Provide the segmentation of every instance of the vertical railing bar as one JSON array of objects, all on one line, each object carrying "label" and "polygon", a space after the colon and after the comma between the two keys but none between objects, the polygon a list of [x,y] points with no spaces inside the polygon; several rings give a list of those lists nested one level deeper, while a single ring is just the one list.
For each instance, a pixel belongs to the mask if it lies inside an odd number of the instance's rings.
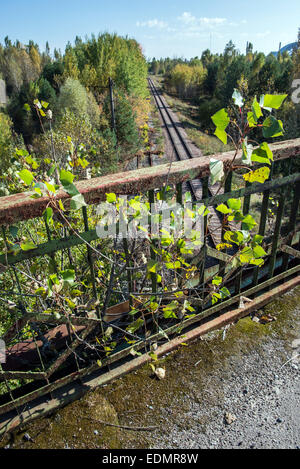
[{"label": "vertical railing bar", "polygon": [[231,192],[232,185],[233,173],[234,172],[230,171],[227,176],[225,180],[224,191],[226,193]]},{"label": "vertical railing bar", "polygon": [[[208,215],[206,215],[205,217],[204,215],[203,230],[203,245],[202,249],[203,251],[202,262],[202,266],[200,274],[200,285],[202,285],[203,286],[202,291],[202,299],[206,298],[205,297],[205,270],[207,251],[207,244],[206,240],[208,224]],[[209,177],[206,177],[202,179],[202,195],[203,199],[207,199],[208,198],[209,188]],[[204,302],[202,302],[202,311],[204,307]]]},{"label": "vertical railing bar", "polygon": [[[243,267],[239,267],[238,270],[235,282],[235,293],[236,295],[240,293],[241,292],[242,284],[243,271]],[[244,216],[248,214],[250,209],[251,197],[251,195],[246,195],[248,196],[244,196],[243,207],[243,214]],[[247,181],[246,180],[245,188],[252,186],[250,185],[252,184]]]},{"label": "vertical railing bar", "polygon": [[[233,173],[231,170],[227,175],[225,181],[224,189],[224,193],[228,193],[231,192],[232,188],[232,185]],[[225,274],[226,262],[220,260],[219,263],[219,274],[222,278]],[[223,215],[222,236],[222,242],[224,242],[224,233],[225,235],[224,228],[224,223],[225,215]]]},{"label": "vertical railing bar", "polygon": [[[92,279],[93,293],[95,299],[97,302],[98,297],[97,293],[95,275],[94,265],[90,246],[87,246],[87,256],[90,268],[91,276]],[[87,213],[87,209],[85,205],[82,209],[84,223],[85,231],[88,232],[89,230],[88,218]],[[99,319],[101,315],[99,305],[96,305],[96,308]]]},{"label": "vertical railing bar", "polygon": [[[290,217],[288,226],[288,230],[287,230],[289,234],[294,231],[297,221],[297,215],[299,207],[300,195],[300,182],[297,182],[294,188],[294,195],[292,203]],[[289,258],[289,254],[285,253],[283,259],[283,265],[282,267],[283,271],[287,269]],[[292,244],[292,237],[291,240],[287,243],[290,247]]]},{"label": "vertical railing bar", "polygon": [[[251,194],[244,196],[243,210],[243,214],[245,215],[249,213],[251,200]],[[247,188],[251,186],[252,184],[250,182],[246,181],[245,188]]]},{"label": "vertical railing bar", "polygon": [[[177,185],[176,183],[176,203],[182,207],[183,199],[182,183],[178,183]],[[182,269],[178,269],[178,288],[181,289],[183,285]],[[177,255],[179,256],[181,255],[179,246],[177,246]],[[181,213],[182,216],[185,214]],[[181,221],[183,222],[183,218]]]},{"label": "vertical railing bar", "polygon": [[285,200],[286,188],[283,189],[281,193],[277,212],[275,225],[272,245],[270,259],[269,274],[269,278],[272,278],[274,274],[276,259],[280,233],[282,221],[283,214],[285,206]]},{"label": "vertical railing bar", "polygon": [[[150,190],[148,193],[148,197],[150,205],[150,212],[152,215],[152,209],[155,202],[155,199],[154,190]],[[157,293],[157,278],[155,273],[151,273],[152,292],[155,293]],[[152,260],[156,260],[156,255],[153,249],[152,245],[151,244],[150,251],[150,255]],[[151,216],[150,214],[149,225],[151,228]],[[152,240],[152,243],[154,243],[154,240]]]},{"label": "vertical railing bar", "polygon": [[[276,220],[273,239],[272,248],[270,259],[270,266],[269,277],[272,278],[274,274],[276,259],[281,228],[283,215],[285,206],[287,190],[287,185],[280,190],[281,192]],[[290,176],[292,165],[292,158],[290,157],[287,161],[286,166],[287,164],[287,172]]]},{"label": "vertical railing bar", "polygon": [[128,290],[130,306],[132,303],[132,299],[131,294],[133,291],[132,278],[132,274],[130,268],[131,267],[130,256],[129,247],[127,238],[123,238],[123,244],[125,256],[126,265],[127,275]]},{"label": "vertical railing bar", "polygon": [[[268,214],[269,200],[271,191],[269,190],[263,192],[263,198],[262,202],[261,211],[260,223],[258,233],[259,235],[264,237],[265,233]],[[255,267],[253,274],[253,286],[256,286],[258,284],[258,280],[260,267]],[[272,180],[273,172],[274,168],[274,164],[272,164],[270,170],[269,181]]]},{"label": "vertical railing bar", "polygon": [[182,183],[178,183],[177,185],[176,183],[176,202],[181,205],[182,205],[183,195],[182,187]]}]

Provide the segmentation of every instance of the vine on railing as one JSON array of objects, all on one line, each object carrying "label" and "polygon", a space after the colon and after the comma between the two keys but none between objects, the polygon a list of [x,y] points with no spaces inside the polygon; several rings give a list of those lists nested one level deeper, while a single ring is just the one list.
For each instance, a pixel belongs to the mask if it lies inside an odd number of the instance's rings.
[{"label": "vine on railing", "polygon": [[[210,208],[213,204],[213,199],[208,206],[195,204],[187,192],[182,202],[175,189],[167,185],[151,195],[138,195],[127,200],[129,210],[124,213],[125,199],[113,193],[106,194],[106,205],[95,211],[94,207],[88,206],[74,183],[76,177],[75,168],[85,168],[89,165],[83,147],[74,150],[72,140],[67,138],[70,145],[66,168],[59,168],[55,158],[55,147],[52,148],[53,161],[45,161],[41,164],[25,150],[17,150],[16,155],[25,165],[16,175],[19,181],[33,192],[32,198],[48,196],[49,201],[43,215],[43,220],[29,221],[27,225],[10,226],[8,232],[3,231],[2,244],[4,254],[35,250],[44,241],[64,237],[68,234],[77,236],[86,247],[90,266],[89,273],[83,260],[87,253],[82,251],[82,245],[73,252],[69,249],[67,255],[62,252],[60,260],[54,254],[48,260],[37,258],[21,270],[15,266],[12,272],[21,276],[26,293],[26,310],[51,314],[58,319],[65,315],[72,325],[72,316],[81,314],[103,318],[109,304],[129,300],[129,320],[117,328],[122,337],[132,348],[132,355],[141,353],[134,349],[134,345],[142,338],[147,338],[152,324],[162,335],[161,320],[178,322],[177,332],[181,332],[180,322],[195,315],[198,309],[227,298],[231,295],[226,284],[237,268],[249,265],[261,267],[267,254],[263,246],[264,237],[253,232],[256,222],[251,214],[242,205],[242,199],[229,199],[215,208],[222,215],[223,240],[216,248],[228,255],[226,264],[219,274],[205,281],[203,275],[205,260],[201,255],[209,234]],[[271,113],[280,107],[287,95],[264,95],[259,100],[255,97],[249,110],[244,104],[244,99],[236,89],[233,96],[235,106],[230,114],[224,108],[211,117],[216,127],[215,135],[226,145],[228,137],[234,145],[235,151],[230,165],[225,170],[222,161],[210,159],[210,185],[219,184],[217,196],[236,170],[244,171],[243,177],[247,185],[254,182],[263,183],[270,177],[273,155],[267,141],[260,144],[251,137],[251,132],[261,129],[264,139],[283,135],[283,124]],[[117,327],[104,322],[105,326],[95,343],[96,349],[107,357],[118,345],[114,335]],[[108,229],[114,220],[109,215],[113,212],[117,218],[115,235],[89,243],[81,234],[92,228]],[[34,106],[43,126],[42,119],[52,119],[52,114],[46,102],[35,101]],[[5,290],[13,289],[13,279],[10,272],[5,271],[1,285]],[[61,186],[70,197],[64,204],[56,195]],[[127,238],[121,230],[122,224],[133,229],[136,235]],[[184,219],[188,219],[191,227],[187,233],[178,228]],[[163,226],[163,212],[167,212],[168,230]],[[205,226],[204,220],[208,228],[204,232],[192,226]],[[151,357],[156,360],[155,347],[150,350]],[[237,163],[237,157],[242,151],[242,164]],[[232,224],[241,225],[240,229],[232,230]],[[259,163],[264,165],[253,169],[251,165]],[[9,305],[19,310],[17,303]],[[32,329],[33,336],[38,334]],[[150,230],[155,225],[157,230]]]}]

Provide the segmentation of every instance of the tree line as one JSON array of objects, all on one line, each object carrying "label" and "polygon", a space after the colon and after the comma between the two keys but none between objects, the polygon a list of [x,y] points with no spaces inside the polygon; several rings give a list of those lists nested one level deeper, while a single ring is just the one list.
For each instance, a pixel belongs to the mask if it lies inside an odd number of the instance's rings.
[{"label": "tree line", "polygon": [[[214,54],[208,49],[203,52],[200,58],[196,56],[190,60],[177,58],[173,59],[167,58],[158,60],[154,58],[148,64],[150,73],[164,75],[164,86],[167,92],[177,95],[179,98],[191,100],[199,106],[199,118],[204,130],[212,129],[211,117],[219,108],[226,107],[232,103],[232,96],[234,89],[238,89],[249,102],[253,100],[254,96],[268,93],[273,94],[288,93],[290,98],[293,91],[292,86],[293,80],[300,77],[300,32],[298,38],[298,45],[294,49],[291,55],[286,51],[282,53],[265,55],[261,52],[254,51],[253,44],[248,41],[245,53],[241,53],[231,40],[226,44],[223,54]],[[285,138],[293,138],[299,135],[300,125],[300,116],[299,107],[288,98],[278,116],[286,122],[286,129]]]},{"label": "tree line", "polygon": [[[93,175],[99,175],[114,171],[117,167],[117,162],[128,158],[140,148],[142,140],[140,128],[146,123],[148,112],[147,63],[139,44],[134,39],[106,33],[83,40],[77,36],[74,44],[68,43],[63,54],[55,48],[52,54],[48,42],[43,52],[33,40],[24,45],[18,40],[13,43],[7,36],[0,46],[0,79],[5,81],[8,98],[8,106],[0,108],[0,164],[2,171],[0,191],[7,193],[7,171],[18,169],[18,159],[15,153],[15,148],[25,148],[38,158],[48,158],[51,152],[51,142],[54,142],[58,161],[68,158],[70,146],[69,136],[77,152],[84,152],[87,159],[93,163],[92,167]],[[116,133],[111,130],[111,114],[108,85],[109,78],[113,79],[116,114]],[[43,122],[33,103],[38,101],[48,103]]]}]

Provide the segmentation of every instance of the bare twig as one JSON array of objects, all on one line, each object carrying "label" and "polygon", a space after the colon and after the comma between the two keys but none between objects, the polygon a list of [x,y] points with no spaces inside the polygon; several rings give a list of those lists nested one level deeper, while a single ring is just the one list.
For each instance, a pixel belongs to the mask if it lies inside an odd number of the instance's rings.
[{"label": "bare twig", "polygon": [[140,427],[134,427],[123,425],[112,424],[112,423],[105,422],[101,420],[95,419],[88,417],[83,417],[84,419],[93,421],[93,422],[102,424],[108,426],[124,429],[128,430],[137,431],[153,431],[158,428],[158,426]]}]

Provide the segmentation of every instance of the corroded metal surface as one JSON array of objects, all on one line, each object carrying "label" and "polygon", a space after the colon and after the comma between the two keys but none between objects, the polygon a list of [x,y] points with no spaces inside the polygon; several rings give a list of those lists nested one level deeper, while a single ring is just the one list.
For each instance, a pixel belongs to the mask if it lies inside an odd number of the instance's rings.
[{"label": "corroded metal surface", "polygon": [[[119,194],[135,194],[149,190],[162,187],[168,179],[169,184],[176,184],[190,180],[205,177],[209,175],[209,165],[211,158],[219,159],[224,162],[225,169],[229,167],[235,152],[226,152],[218,154],[171,163],[127,172],[109,175],[103,177],[80,181],[75,184],[80,193],[84,195],[86,203],[93,204],[105,200],[105,194],[112,192]],[[0,197],[0,225],[6,225],[14,223],[21,220],[26,220],[41,216],[43,212],[49,203],[49,197],[44,197],[37,199],[31,199],[32,192],[27,192],[4,197]],[[271,145],[270,146],[274,154],[274,159],[283,159],[300,155],[300,138]],[[62,190],[54,197],[63,201],[70,197]],[[241,154],[239,154],[235,161],[237,164],[241,162]]]},{"label": "corroded metal surface", "polygon": [[[11,347],[6,352],[6,363],[2,365],[3,371],[16,371],[22,369],[26,369],[29,367],[39,366],[40,363],[37,348],[41,349],[44,343],[40,340],[37,340],[35,344],[32,338],[22,342],[19,342]],[[67,339],[69,335],[66,325],[61,325],[52,329],[43,336],[50,343],[54,350],[58,351],[64,348]],[[80,332],[86,327],[82,326],[74,326],[76,333]],[[24,317],[25,321],[27,322],[29,318]]]},{"label": "corroded metal surface", "polygon": [[[74,383],[63,388],[55,392],[51,400],[46,402],[38,398],[30,404],[30,408],[19,409],[19,414],[15,411],[11,411],[5,414],[0,417],[0,435],[17,430],[31,421],[47,415],[61,407],[79,398],[85,393],[108,383],[117,378],[138,368],[151,360],[151,358],[147,353],[104,374],[99,375],[99,372],[86,378],[82,384]],[[300,284],[300,275],[258,297],[244,307],[227,312],[216,318],[208,322],[203,323],[196,328],[160,346],[156,351],[157,356],[161,357],[177,348],[183,343],[194,340],[212,331],[233,323],[240,319],[261,308],[271,300],[295,287]]]}]

